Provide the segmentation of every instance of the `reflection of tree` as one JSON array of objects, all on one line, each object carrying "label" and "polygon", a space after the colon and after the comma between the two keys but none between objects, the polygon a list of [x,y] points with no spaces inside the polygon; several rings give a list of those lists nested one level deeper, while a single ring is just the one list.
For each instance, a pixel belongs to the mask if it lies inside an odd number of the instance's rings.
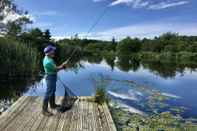
[{"label": "reflection of tree", "polygon": [[21,96],[21,94],[22,94],[29,89],[27,88],[28,86],[28,85],[32,82],[26,79],[22,79],[20,80],[16,79],[14,80],[10,80],[0,81],[1,89],[0,95],[0,99],[9,99],[13,98],[15,99]]},{"label": "reflection of tree", "polygon": [[124,71],[131,71],[129,70],[137,71],[139,69],[140,63],[138,59],[134,56],[118,56],[118,63],[117,64],[118,68]]},{"label": "reflection of tree", "polygon": [[115,58],[107,58],[105,59],[107,64],[111,67],[112,70],[114,70],[115,62],[114,63]]},{"label": "reflection of tree", "polygon": [[108,54],[104,55],[104,58],[106,62],[111,68],[113,70],[114,70],[115,62],[115,60],[116,56],[112,53],[108,52],[110,53],[106,53]]},{"label": "reflection of tree", "polygon": [[176,76],[176,72],[179,71],[181,73],[183,73],[185,68],[186,67],[179,66],[175,63],[174,62],[172,63],[164,63],[157,61],[155,62],[143,63],[144,68],[147,68],[153,72],[161,76],[161,77],[168,78],[168,77],[172,78]]},{"label": "reflection of tree", "polygon": [[88,56],[87,59],[89,63],[93,63],[100,64],[103,59],[104,58],[100,55],[94,55],[92,56]]}]

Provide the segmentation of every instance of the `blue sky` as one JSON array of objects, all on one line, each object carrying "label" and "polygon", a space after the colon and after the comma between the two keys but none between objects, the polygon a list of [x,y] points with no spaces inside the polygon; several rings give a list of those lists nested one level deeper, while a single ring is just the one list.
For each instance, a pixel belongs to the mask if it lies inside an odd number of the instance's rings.
[{"label": "blue sky", "polygon": [[144,38],[143,37],[153,38],[153,37],[169,31],[173,32],[177,32],[184,35],[197,35],[197,1],[195,0],[15,0],[18,6],[23,9],[28,10],[30,15],[34,22],[33,27],[38,27],[42,29],[50,29],[52,34],[54,38],[59,38],[68,37],[78,33],[80,37],[85,37],[89,29],[92,25],[98,18],[107,7],[107,11],[101,20],[98,24],[88,35],[89,38],[110,40],[114,35],[117,39],[121,39],[127,36]]}]

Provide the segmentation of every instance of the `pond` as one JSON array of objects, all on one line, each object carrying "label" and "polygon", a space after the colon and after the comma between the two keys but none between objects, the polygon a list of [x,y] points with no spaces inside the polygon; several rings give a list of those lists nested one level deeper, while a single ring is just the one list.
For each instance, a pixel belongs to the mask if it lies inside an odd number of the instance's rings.
[{"label": "pond", "polygon": [[[197,102],[195,102],[197,99],[197,71],[195,70],[197,66],[193,65],[180,65],[175,63],[147,62],[130,61],[129,58],[125,63],[125,60],[121,61],[117,58],[111,61],[103,59],[101,59],[98,61],[92,61],[92,59],[81,59],[75,68],[71,68],[58,72],[57,90],[56,93],[57,96],[64,96],[64,89],[63,84],[66,84],[76,95],[83,96],[90,96],[94,95],[95,91],[95,87],[104,81],[106,90],[111,100],[111,104],[114,104],[126,109],[131,112],[142,114],[150,114],[159,113],[165,111],[169,111],[174,114],[178,114],[185,118],[197,118]],[[45,92],[46,87],[44,79],[36,81],[33,85],[23,84],[26,88],[21,91],[23,95],[30,96],[43,96]],[[3,99],[3,96],[0,98]]]}]

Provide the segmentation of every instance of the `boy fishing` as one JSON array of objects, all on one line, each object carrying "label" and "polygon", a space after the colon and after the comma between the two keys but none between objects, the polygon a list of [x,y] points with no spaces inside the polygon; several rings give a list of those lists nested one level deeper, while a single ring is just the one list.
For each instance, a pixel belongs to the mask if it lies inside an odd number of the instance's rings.
[{"label": "boy fishing", "polygon": [[43,60],[43,67],[44,67],[46,83],[47,87],[43,102],[42,111],[43,115],[48,116],[54,115],[48,110],[48,103],[49,103],[51,108],[53,109],[57,109],[61,106],[55,103],[55,93],[56,89],[57,73],[59,70],[63,69],[67,66],[67,62],[62,63],[61,65],[57,66],[56,65],[54,61],[56,47],[49,45],[44,50],[45,56]]}]

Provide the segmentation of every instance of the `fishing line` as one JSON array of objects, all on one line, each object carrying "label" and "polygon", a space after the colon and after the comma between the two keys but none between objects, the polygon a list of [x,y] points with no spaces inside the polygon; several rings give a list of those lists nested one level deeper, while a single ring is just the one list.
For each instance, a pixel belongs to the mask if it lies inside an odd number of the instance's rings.
[{"label": "fishing line", "polygon": [[[109,8],[109,6],[107,6],[100,15],[89,29],[85,38],[87,38],[90,32],[92,32],[92,30],[96,27],[107,12]],[[57,76],[57,78],[63,86],[64,87],[66,91],[68,91],[71,95],[76,96],[69,88],[60,78],[60,77]],[[74,55],[77,50],[77,49],[76,47],[70,56],[64,63],[68,63]]]},{"label": "fishing line", "polygon": [[98,17],[91,27],[89,29],[85,38],[87,38],[90,32],[92,32],[93,29],[98,25],[101,20],[105,15],[110,7],[108,6],[107,6],[100,15],[99,17],[98,15]]},{"label": "fishing line", "polygon": [[60,78],[60,77],[57,76],[57,78],[63,86],[68,94],[69,95],[70,94],[72,96],[76,97],[76,96],[70,89]]}]

